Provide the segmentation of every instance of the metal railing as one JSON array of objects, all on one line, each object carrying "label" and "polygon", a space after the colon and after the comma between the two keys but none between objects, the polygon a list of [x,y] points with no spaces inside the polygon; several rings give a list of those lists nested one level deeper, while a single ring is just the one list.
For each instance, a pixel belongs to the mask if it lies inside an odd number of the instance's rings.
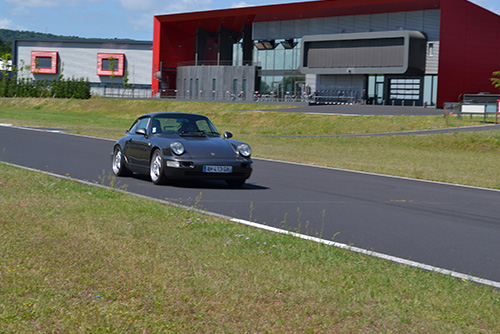
[{"label": "metal railing", "polygon": [[152,98],[152,89],[131,88],[127,88],[95,87],[91,87],[91,94],[95,96],[109,97],[122,98],[134,98],[141,99]]},{"label": "metal railing", "polygon": [[495,115],[495,124],[497,124],[497,120],[500,109],[500,100],[497,100],[497,104],[489,103],[477,103],[474,101],[465,101],[459,104],[459,110],[458,108],[457,118],[460,119],[462,118],[462,115],[470,115],[471,119],[474,115],[483,116],[483,121],[486,122],[486,118],[490,115]]},{"label": "metal railing", "polygon": [[232,61],[222,60],[216,61],[218,60],[199,60],[197,61],[193,60],[191,61],[184,61],[177,64],[178,67],[191,66],[247,66],[245,65],[252,66],[261,66],[261,62],[246,61],[239,64],[236,64]]}]

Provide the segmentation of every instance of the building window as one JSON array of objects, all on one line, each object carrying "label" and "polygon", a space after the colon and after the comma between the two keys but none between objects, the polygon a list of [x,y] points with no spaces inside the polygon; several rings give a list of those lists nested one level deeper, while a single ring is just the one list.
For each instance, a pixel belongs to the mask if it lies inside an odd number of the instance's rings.
[{"label": "building window", "polygon": [[[261,79],[258,85],[258,94],[274,94],[281,90],[275,87],[277,81],[283,81],[287,86],[286,90],[295,90],[299,86],[294,86],[296,81],[304,81],[305,79],[299,70],[301,50],[301,39],[276,39],[270,47],[266,48],[262,42],[264,41],[254,40],[254,46],[253,60],[254,64],[261,67]],[[280,87],[284,89],[283,83]],[[298,80],[299,76],[302,79]]]},{"label": "building window", "polygon": [[110,53],[98,53],[97,58],[97,75],[102,76],[124,76],[125,54]]},{"label": "building window", "polygon": [[429,56],[433,56],[434,54],[434,43],[429,43],[428,46],[428,54]]},{"label": "building window", "polygon": [[52,58],[50,57],[36,57],[36,67],[39,69],[45,69],[50,68],[52,67],[51,62],[52,62]]},{"label": "building window", "polygon": [[118,61],[116,58],[110,57],[111,58],[103,59],[102,62],[102,70],[108,71],[112,71],[117,69],[118,67]]},{"label": "building window", "polygon": [[233,44],[233,58],[232,65],[235,66],[242,66],[243,64],[243,54],[242,47],[241,43],[237,43]]},{"label": "building window", "polygon": [[368,79],[368,89],[367,93],[368,97],[367,104],[376,104],[378,105],[385,104],[385,96],[384,92],[385,88],[385,75],[370,75]]},{"label": "building window", "polygon": [[433,106],[436,105],[437,101],[437,87],[438,79],[437,75],[428,75],[424,77],[423,94],[423,103],[429,105]]},{"label": "building window", "polygon": [[212,81],[212,100],[215,100],[216,98],[216,78],[213,78]]},{"label": "building window", "polygon": [[31,56],[31,73],[40,74],[57,74],[58,70],[58,51],[32,51]]},{"label": "building window", "polygon": [[233,95],[236,97],[238,94],[238,79],[233,79]]},{"label": "building window", "polygon": [[245,79],[243,79],[242,84],[242,89],[241,93],[242,97],[241,95],[243,101],[246,101],[246,96],[247,84],[247,80]]}]

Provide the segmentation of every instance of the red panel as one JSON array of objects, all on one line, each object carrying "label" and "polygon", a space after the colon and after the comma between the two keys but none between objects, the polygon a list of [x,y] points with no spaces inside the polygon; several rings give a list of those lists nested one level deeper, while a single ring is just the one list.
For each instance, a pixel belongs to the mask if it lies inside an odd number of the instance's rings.
[{"label": "red panel", "polygon": [[[57,74],[58,70],[58,52],[56,51],[32,51],[31,54],[31,73],[38,74]],[[37,65],[37,58],[39,57],[44,57],[51,58],[51,67],[49,68],[38,68]]]},{"label": "red panel", "polygon": [[[159,93],[160,83],[158,73],[161,70],[160,66],[174,68],[181,62],[192,61],[194,60],[195,49],[196,29],[187,31],[183,29],[179,29],[175,24],[161,23],[155,19],[153,47],[153,73],[152,86],[153,94]],[[175,89],[175,79],[169,79],[170,89]]]},{"label": "red panel", "polygon": [[440,0],[324,0],[322,1],[312,1],[287,4],[260,6],[251,6],[243,8],[238,8],[209,11],[155,16],[161,22],[172,22],[183,23],[191,21],[202,26],[206,26],[212,23],[216,28],[221,24],[229,28],[233,25],[240,26],[245,22],[249,23],[261,21],[284,20],[333,16],[351,15],[414,10],[435,9],[439,8]]},{"label": "red panel", "polygon": [[439,60],[438,106],[442,107],[445,102],[457,102],[462,94],[473,94],[481,92],[493,92],[498,93],[491,84],[492,72],[500,70],[500,16],[467,1],[463,0],[441,0],[441,7],[440,58]]},{"label": "red panel", "polygon": [[152,95],[154,96],[158,93],[159,89],[159,82],[157,74],[160,69],[160,58],[161,56],[160,49],[162,37],[161,30],[161,24],[155,16],[154,21],[153,44],[153,55],[152,53],[153,58],[152,79]]},{"label": "red panel", "polygon": [[[104,76],[109,76],[113,75],[118,76],[123,76],[124,74],[124,64],[125,56],[124,54],[114,53],[98,53],[97,56],[97,75]],[[109,70],[105,70],[102,68],[102,64],[104,59],[108,59],[111,58],[118,60],[117,68],[113,71]]]}]

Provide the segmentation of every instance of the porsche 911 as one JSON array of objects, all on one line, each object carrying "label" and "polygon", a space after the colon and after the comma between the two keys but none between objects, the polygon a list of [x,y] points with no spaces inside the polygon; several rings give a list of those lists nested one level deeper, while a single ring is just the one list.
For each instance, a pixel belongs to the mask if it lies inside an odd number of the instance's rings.
[{"label": "porsche 911", "polygon": [[209,179],[224,180],[230,187],[242,187],[253,171],[250,146],[243,142],[232,139],[233,135],[229,132],[225,132],[221,135],[209,119],[203,115],[187,113],[160,112],[147,114],[140,117],[132,124],[126,135],[115,143],[112,154],[112,171],[117,176],[126,176],[136,173],[149,175],[153,184],[165,184],[172,181],[194,179]]}]

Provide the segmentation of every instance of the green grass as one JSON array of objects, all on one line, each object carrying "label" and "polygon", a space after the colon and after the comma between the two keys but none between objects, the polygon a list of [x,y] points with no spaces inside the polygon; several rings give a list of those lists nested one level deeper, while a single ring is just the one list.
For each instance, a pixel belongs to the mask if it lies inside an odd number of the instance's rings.
[{"label": "green grass", "polygon": [[[446,119],[441,116],[424,116],[420,117],[404,116],[338,116],[265,111],[265,109],[291,108],[285,105],[276,105],[196,102],[182,102],[167,100],[121,100],[97,98],[86,100],[0,98],[0,121],[4,123],[65,128],[72,132],[119,138],[137,117],[145,113],[161,111],[182,112],[197,112],[208,116],[222,132],[228,130],[240,135],[304,135],[319,135],[359,134],[433,129],[484,124],[478,118],[458,120],[452,117]],[[242,112],[244,111],[261,111],[259,112]]]},{"label": "green grass", "polygon": [[[378,133],[432,129],[477,125],[484,125],[482,117],[457,119],[453,117],[431,116],[340,116],[264,111],[264,108],[287,107],[274,105],[195,102],[182,102],[166,100],[119,100],[96,98],[88,100],[24,99],[0,98],[0,122],[20,125],[45,126],[65,129],[69,132],[115,139],[121,137],[138,115],[155,111],[169,111],[198,112],[209,116],[220,131],[232,131],[236,138],[248,142],[252,147],[254,157],[268,158],[392,175],[500,189],[500,179],[492,176],[498,167],[498,157],[500,153],[500,135],[498,131],[444,134],[423,136],[401,136],[346,138],[324,137],[330,135]],[[487,125],[494,119],[488,118]]]},{"label": "green grass", "polygon": [[500,152],[500,132],[496,130],[477,133],[465,133],[443,134],[424,136],[404,136],[349,138],[322,138],[242,137],[260,157],[354,170],[421,179],[500,189],[500,178],[496,177],[494,171],[498,168]]},{"label": "green grass", "polygon": [[162,111],[189,112],[197,111],[201,113],[206,113],[222,111],[247,110],[254,110],[262,107],[273,108],[283,108],[288,106],[268,106],[249,104],[194,102],[181,102],[166,100],[129,100],[94,98],[87,100],[48,99],[25,98],[21,99],[11,98],[0,98],[0,122],[9,123],[20,125],[28,125],[50,127],[60,127],[69,129],[77,133],[97,133],[97,135],[118,138],[131,124],[139,116],[146,113]]},{"label": "green grass", "polygon": [[0,164],[0,333],[301,333],[500,333],[500,295],[493,288],[403,266],[328,246],[235,224],[221,219],[157,203],[112,190],[89,186]]}]

